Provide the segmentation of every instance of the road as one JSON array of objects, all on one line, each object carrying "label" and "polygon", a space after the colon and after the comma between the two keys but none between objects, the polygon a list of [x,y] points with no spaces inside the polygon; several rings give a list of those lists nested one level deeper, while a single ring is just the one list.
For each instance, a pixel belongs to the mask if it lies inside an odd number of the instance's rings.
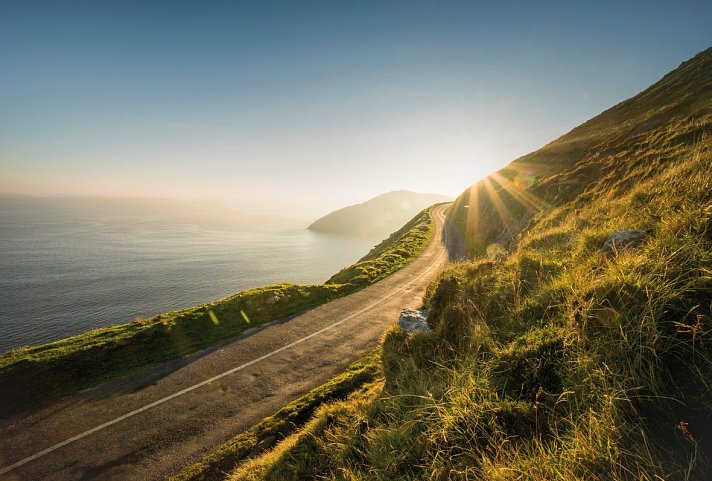
[{"label": "road", "polygon": [[443,237],[444,208],[435,209],[435,235],[422,254],[396,273],[360,291],[328,303],[284,322],[273,323],[252,333],[196,354],[108,382],[68,397],[40,410],[0,420],[0,480],[159,480],[171,475],[313,388],[325,382],[355,360],[374,348],[388,326],[396,322],[401,309],[420,306],[425,287],[447,258]]}]

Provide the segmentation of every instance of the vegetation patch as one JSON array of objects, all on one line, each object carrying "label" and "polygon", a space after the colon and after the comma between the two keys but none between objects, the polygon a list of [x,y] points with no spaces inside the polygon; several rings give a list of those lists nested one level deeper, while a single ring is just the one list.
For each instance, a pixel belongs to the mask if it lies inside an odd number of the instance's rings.
[{"label": "vegetation patch", "polygon": [[565,358],[565,331],[547,326],[543,328],[535,328],[512,341],[497,353],[493,371],[493,381],[502,391],[506,397],[528,400],[534,402],[545,393],[552,394],[560,394],[563,390],[563,380],[566,374],[561,370],[566,367]]}]

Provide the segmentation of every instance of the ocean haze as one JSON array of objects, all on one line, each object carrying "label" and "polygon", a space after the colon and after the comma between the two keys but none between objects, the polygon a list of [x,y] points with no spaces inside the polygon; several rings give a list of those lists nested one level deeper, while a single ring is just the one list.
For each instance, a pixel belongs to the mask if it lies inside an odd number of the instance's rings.
[{"label": "ocean haze", "polygon": [[367,253],[380,238],[346,239],[306,231],[301,220],[241,214],[215,205],[139,199],[94,199],[10,197],[0,198],[0,313],[0,352],[24,345],[48,342],[92,329],[214,300],[240,290],[272,283],[320,283]]}]

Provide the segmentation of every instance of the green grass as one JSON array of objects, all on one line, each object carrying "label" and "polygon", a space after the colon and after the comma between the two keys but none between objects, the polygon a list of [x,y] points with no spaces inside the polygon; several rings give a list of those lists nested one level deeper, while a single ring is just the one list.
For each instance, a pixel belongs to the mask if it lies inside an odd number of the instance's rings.
[{"label": "green grass", "polygon": [[353,266],[346,268],[323,285],[305,285],[279,284],[243,291],[218,301],[125,324],[100,329],[44,345],[14,350],[0,356],[0,404],[6,408],[18,404],[24,406],[39,401],[45,401],[92,386],[104,380],[161,362],[190,354],[241,334],[247,329],[304,312],[309,309],[364,287],[393,273],[421,252],[432,236],[433,227],[430,209],[425,209],[404,228],[389,237]]},{"label": "green grass", "polygon": [[[447,267],[425,292],[432,332],[412,336],[392,327],[382,344],[384,382],[359,396],[325,406],[304,427],[262,455],[244,463],[226,477],[231,480],[443,480],[456,479],[517,480],[706,481],[712,468],[712,184],[712,48],[646,90],[526,158],[527,176],[521,158],[504,171],[467,191],[456,203],[452,215],[470,246],[472,258]],[[647,230],[645,242],[611,255],[602,249],[609,234],[622,229]],[[517,169],[528,182],[507,183]],[[562,179],[584,179],[579,182],[560,189]]]}]

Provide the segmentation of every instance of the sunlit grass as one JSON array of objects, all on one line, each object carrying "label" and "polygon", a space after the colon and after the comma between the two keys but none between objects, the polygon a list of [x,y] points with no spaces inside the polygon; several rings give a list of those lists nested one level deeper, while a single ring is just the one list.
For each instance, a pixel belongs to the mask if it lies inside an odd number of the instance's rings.
[{"label": "sunlit grass", "polygon": [[[473,259],[451,265],[428,287],[426,298],[432,333],[409,335],[394,327],[384,337],[381,354],[385,379],[381,393],[324,407],[300,433],[293,435],[270,452],[242,465],[228,477],[232,480],[326,479],[337,480],[453,479],[539,481],[708,480],[712,471],[712,134],[712,50],[698,63],[687,63],[660,85],[618,106],[466,191],[456,202],[451,216],[467,238]],[[643,243],[607,254],[602,248],[610,234],[628,228],[647,232]]]}]

